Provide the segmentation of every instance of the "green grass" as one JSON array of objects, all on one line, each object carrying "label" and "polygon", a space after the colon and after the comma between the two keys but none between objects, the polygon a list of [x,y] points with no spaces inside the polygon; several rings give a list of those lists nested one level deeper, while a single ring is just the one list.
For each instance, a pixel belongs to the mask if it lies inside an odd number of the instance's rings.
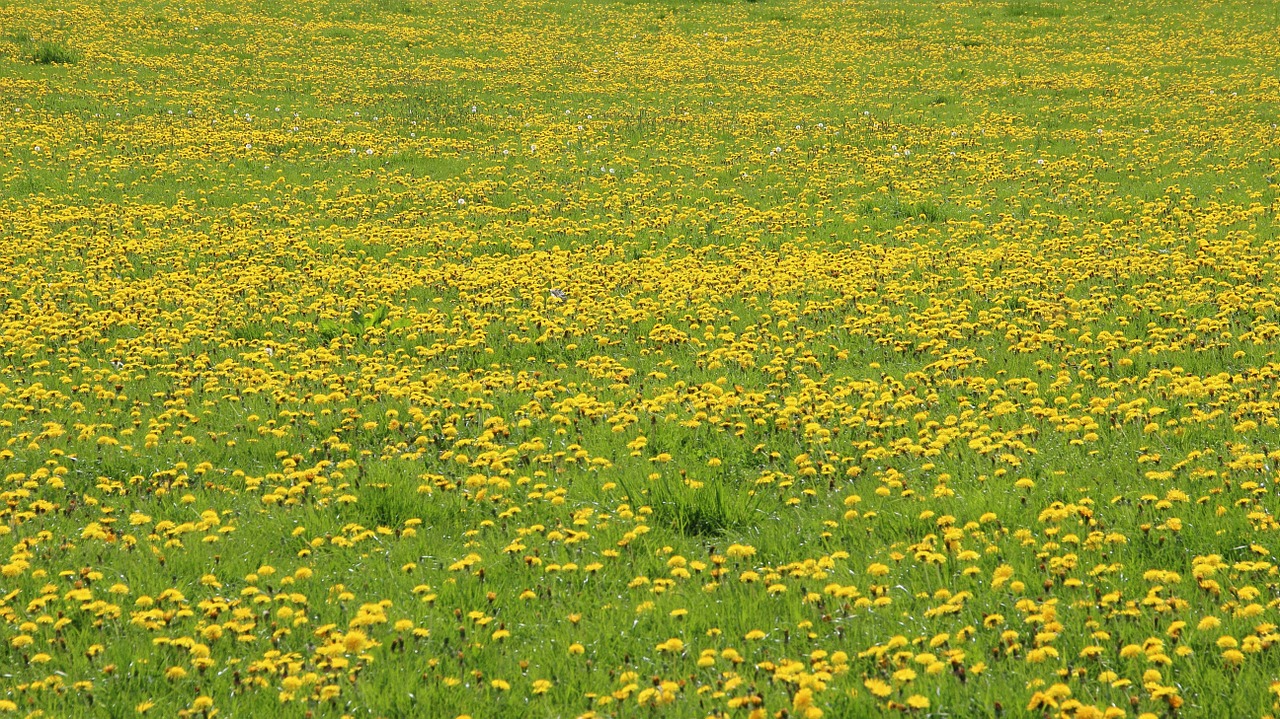
[{"label": "green grass", "polygon": [[22,57],[32,63],[39,65],[71,64],[77,61],[77,56],[73,51],[58,43],[45,40],[39,40],[28,31],[20,29],[6,35],[2,38],[17,47]]},{"label": "green grass", "polygon": [[75,62],[75,57],[72,52],[56,44],[40,41],[30,55],[31,62],[43,65],[64,64],[70,64]]},{"label": "green grass", "polygon": [[1160,717],[1262,716],[1275,710],[1277,616],[1271,488],[1278,453],[1277,312],[1275,6],[1251,2],[977,3],[658,0],[444,4],[412,0],[83,4],[17,0],[0,4],[0,663],[0,713],[88,716],[217,716],[388,717],[752,716],[805,717],[807,699],[827,716],[1086,717],[1066,701]]}]

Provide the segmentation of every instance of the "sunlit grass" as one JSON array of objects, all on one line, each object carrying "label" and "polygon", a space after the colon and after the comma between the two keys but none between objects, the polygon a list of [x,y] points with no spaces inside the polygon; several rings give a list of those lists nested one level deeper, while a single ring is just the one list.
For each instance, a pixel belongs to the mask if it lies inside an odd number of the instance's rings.
[{"label": "sunlit grass", "polygon": [[0,713],[49,716],[670,717],[1172,717],[1263,716],[1275,710],[1277,596],[1271,476],[1280,454],[1277,257],[1275,7],[1246,2],[1110,4],[628,0],[620,3],[166,3],[71,4],[21,0],[0,6],[0,627]]}]

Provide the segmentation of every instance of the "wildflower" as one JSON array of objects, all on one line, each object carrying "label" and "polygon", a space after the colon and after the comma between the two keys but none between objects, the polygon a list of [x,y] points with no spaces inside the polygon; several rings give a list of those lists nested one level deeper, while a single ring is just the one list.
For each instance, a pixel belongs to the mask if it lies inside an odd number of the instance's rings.
[{"label": "wildflower", "polygon": [[887,683],[878,679],[872,678],[864,681],[864,686],[874,695],[878,697],[886,697],[890,695],[892,691],[892,687]]},{"label": "wildflower", "polygon": [[906,699],[906,703],[911,709],[918,710],[928,709],[930,706],[930,700],[926,697],[915,693]]},{"label": "wildflower", "polygon": [[657,651],[669,653],[678,653],[684,650],[684,642],[677,638],[671,638],[664,642],[657,645]]}]

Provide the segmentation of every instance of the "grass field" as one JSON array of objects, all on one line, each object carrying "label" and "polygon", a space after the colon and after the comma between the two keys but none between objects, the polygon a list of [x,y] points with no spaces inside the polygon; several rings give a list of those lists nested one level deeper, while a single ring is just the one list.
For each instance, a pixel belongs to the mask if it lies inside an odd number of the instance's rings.
[{"label": "grass field", "polygon": [[1280,449],[1280,240],[1277,236],[1280,92],[1276,0],[1083,2],[868,0],[511,0],[247,0],[0,0],[0,714],[47,717],[804,717],[1263,717],[1275,712],[1280,686],[1280,531],[1273,485]]}]

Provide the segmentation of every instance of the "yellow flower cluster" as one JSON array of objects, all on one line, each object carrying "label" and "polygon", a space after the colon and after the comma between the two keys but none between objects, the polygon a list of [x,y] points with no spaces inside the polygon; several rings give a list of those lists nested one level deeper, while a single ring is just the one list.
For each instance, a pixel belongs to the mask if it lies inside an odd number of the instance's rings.
[{"label": "yellow flower cluster", "polygon": [[1280,459],[1280,310],[1274,14],[1260,3],[883,2],[597,3],[383,0],[373,3],[16,3],[0,16],[0,522],[0,714],[214,716],[669,717],[1026,716],[1095,719],[1267,715],[1280,694],[1280,583],[1272,475]]}]

